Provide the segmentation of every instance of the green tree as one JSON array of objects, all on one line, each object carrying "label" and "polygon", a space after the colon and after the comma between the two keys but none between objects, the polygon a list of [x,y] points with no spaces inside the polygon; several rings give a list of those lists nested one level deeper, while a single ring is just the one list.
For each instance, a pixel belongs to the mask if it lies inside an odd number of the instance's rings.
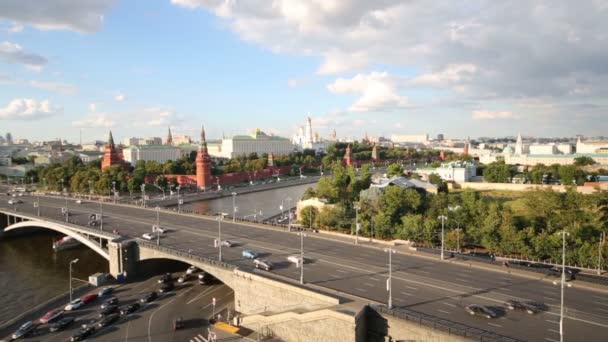
[{"label": "green tree", "polygon": [[403,166],[402,168],[401,164],[393,163],[388,166],[387,171],[386,173],[388,178],[390,178],[396,176],[400,177],[403,176]]},{"label": "green tree", "polygon": [[579,156],[581,157],[576,157],[574,160],[574,165],[579,167],[591,165],[595,165],[596,163],[594,159],[590,157],[586,156]]}]

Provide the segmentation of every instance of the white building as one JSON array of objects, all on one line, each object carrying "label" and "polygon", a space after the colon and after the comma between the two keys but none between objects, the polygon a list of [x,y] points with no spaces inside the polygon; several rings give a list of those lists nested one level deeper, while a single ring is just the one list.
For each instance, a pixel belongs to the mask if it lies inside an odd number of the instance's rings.
[{"label": "white building", "polygon": [[429,135],[427,134],[393,134],[391,137],[392,142],[397,143],[414,143],[427,144],[429,141]]},{"label": "white building", "polygon": [[605,153],[608,149],[608,141],[588,141],[582,142],[580,135],[577,140],[576,147],[576,154],[588,154]]},{"label": "white building", "polygon": [[192,140],[190,136],[186,135],[178,135],[173,137],[172,138],[172,144],[174,145],[191,144],[192,142]]},{"label": "white building", "polygon": [[556,145],[554,144],[533,144],[529,146],[529,154],[533,155],[544,154],[551,155],[556,154],[560,153],[559,152]]},{"label": "white building", "polygon": [[229,138],[222,138],[221,145],[209,144],[208,149],[209,154],[213,157],[226,158],[234,158],[243,155],[248,155],[251,153],[256,153],[260,155],[264,153],[268,154],[272,153],[276,156],[292,154],[294,151],[295,147],[289,139],[266,134],[258,129],[253,135],[240,135]]},{"label": "white building", "polygon": [[141,146],[133,146],[123,149],[124,160],[134,165],[140,160],[149,161],[155,161],[161,163],[171,160],[176,160],[180,158],[182,154],[181,150],[177,147],[162,145],[145,145]]},{"label": "white building", "polygon": [[128,137],[123,139],[123,144],[126,146],[135,146],[139,145],[140,138],[132,137]]},{"label": "white building", "polygon": [[467,162],[451,162],[447,163],[443,163],[440,167],[436,168],[426,168],[416,169],[416,173],[427,176],[427,180],[430,174],[436,174],[440,176],[444,181],[465,182],[469,182],[473,180],[476,176],[477,168],[476,164]]},{"label": "white building", "polygon": [[[316,151],[316,153],[324,153],[328,150],[326,149],[333,143],[329,141],[323,141],[319,136],[318,132],[313,132],[312,125],[312,121],[310,117],[308,117],[306,126],[302,126],[298,127],[298,134],[295,134],[292,138],[292,143],[297,149],[301,151],[305,149],[312,149]],[[335,129],[333,132],[332,139],[333,141],[337,141]]]}]

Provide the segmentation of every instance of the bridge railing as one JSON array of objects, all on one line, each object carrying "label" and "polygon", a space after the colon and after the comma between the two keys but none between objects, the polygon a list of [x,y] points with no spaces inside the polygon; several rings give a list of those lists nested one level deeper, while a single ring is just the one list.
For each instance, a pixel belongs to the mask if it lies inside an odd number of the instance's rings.
[{"label": "bridge railing", "polygon": [[522,342],[519,340],[489,331],[464,325],[428,315],[405,308],[388,309],[385,305],[371,304],[368,306],[377,312],[395,317],[404,320],[445,332],[449,334],[463,337],[482,342]]},{"label": "bridge railing", "polygon": [[188,258],[197,261],[216,266],[231,270],[237,269],[237,266],[224,262],[214,259],[183,251],[176,248],[171,247],[167,246],[159,245],[149,242],[141,240],[137,240],[137,244],[144,247],[162,252],[167,254],[184,258]]}]

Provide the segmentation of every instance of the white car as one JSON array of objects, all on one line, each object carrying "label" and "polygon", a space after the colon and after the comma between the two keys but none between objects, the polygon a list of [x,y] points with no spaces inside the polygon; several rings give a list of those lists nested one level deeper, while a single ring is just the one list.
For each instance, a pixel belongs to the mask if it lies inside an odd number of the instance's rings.
[{"label": "white car", "polygon": [[154,236],[152,233],[144,233],[142,236],[143,239],[150,240],[154,240],[155,237]]},{"label": "white car", "polygon": [[192,274],[198,271],[198,268],[195,266],[191,266],[187,269],[186,274]]},{"label": "white car", "polygon": [[259,269],[263,269],[267,271],[269,271],[271,270],[273,266],[272,263],[266,260],[258,259],[254,259],[253,262],[255,267]]},{"label": "white car", "polygon": [[169,229],[165,227],[155,225],[154,227],[153,225],[153,231],[159,233],[159,234],[163,234],[169,231]]},{"label": "white car", "polygon": [[12,199],[8,201],[8,204],[15,205],[15,204],[19,204],[23,203],[22,201],[17,199],[17,200]]},{"label": "white car", "polygon": [[77,199],[75,203],[77,204],[81,204],[84,202],[82,200],[78,199],[78,201]]},{"label": "white car", "polygon": [[177,281],[179,283],[183,283],[189,280],[189,278],[190,278],[188,274],[183,274],[185,275],[180,276]]},{"label": "white car", "polygon": [[84,304],[81,300],[80,298],[74,300],[64,307],[65,311],[71,311],[75,310],[79,308]]},{"label": "white car", "polygon": [[[287,259],[290,262],[296,264],[296,265],[298,268],[300,264],[302,259],[301,258],[299,255],[290,255],[292,256],[288,256]],[[304,262],[305,264],[307,260],[304,257]]]},{"label": "white car", "polygon": [[[224,247],[231,247],[235,244],[232,241],[228,240],[222,240],[221,242],[221,246]],[[215,239],[214,242],[214,246],[217,248],[219,246],[218,239]]]}]

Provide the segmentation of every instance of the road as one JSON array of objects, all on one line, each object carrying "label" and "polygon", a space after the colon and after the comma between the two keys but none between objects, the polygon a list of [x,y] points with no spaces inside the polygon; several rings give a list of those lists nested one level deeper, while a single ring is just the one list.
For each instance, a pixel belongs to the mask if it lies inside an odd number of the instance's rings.
[{"label": "road", "polygon": [[[234,294],[230,288],[222,284],[203,286],[199,285],[194,279],[184,284],[176,284],[176,290],[166,294],[160,294],[158,299],[142,306],[139,310],[130,315],[121,317],[119,321],[108,327],[99,329],[86,340],[93,341],[121,341],[154,342],[187,341],[201,334],[206,335],[208,325],[207,319],[212,316],[213,308],[211,304],[212,298],[216,298],[217,302],[216,307],[218,311],[228,307],[233,308]],[[48,325],[40,325],[32,336],[28,337],[23,341],[37,341],[41,342],[68,341],[76,332],[82,324],[96,322],[98,318],[99,306],[105,297],[100,298],[78,310],[65,314],[75,317],[76,321],[69,329],[52,334],[48,329]],[[157,277],[152,277],[144,281],[118,287],[114,294],[119,300],[119,305],[125,305],[138,301],[144,294],[158,289]],[[173,330],[173,320],[179,316],[183,317],[185,324],[183,329]]]},{"label": "road", "polygon": [[[407,254],[399,253],[393,256],[393,302],[396,307],[404,307],[451,321],[486,330],[521,340],[538,341],[559,341],[559,312],[560,288],[541,276],[531,278],[497,271],[465,266]],[[388,273],[388,255],[378,248],[326,239],[310,234],[305,238],[305,254],[312,262],[305,265],[305,282],[382,303],[387,303],[386,281]],[[239,242],[237,247],[223,249],[223,260],[238,265],[251,265],[251,261],[241,258],[242,249],[254,249],[276,266],[271,272],[294,279],[299,279],[300,270],[285,260],[288,255],[299,253],[300,239],[295,233],[254,226],[249,226],[223,221],[222,226],[222,238]],[[608,294],[580,287],[566,288],[565,302],[566,314],[564,329],[567,337],[584,336],[586,341],[605,341],[608,334]],[[161,244],[209,257],[217,257],[217,249],[213,249],[213,240],[218,236],[218,222],[212,219],[166,212],[160,212],[161,225],[171,227],[174,231],[162,236]],[[136,237],[150,231],[157,218],[153,210],[122,206],[104,205],[104,229],[117,229],[121,234]],[[506,312],[500,309],[508,298],[545,303],[548,310],[535,316],[516,312]],[[465,313],[464,306],[472,303],[493,306],[501,311],[501,316],[493,320],[471,317]],[[74,204],[71,200],[69,206],[74,215],[70,220],[83,225],[90,213],[99,211],[99,203]],[[41,198],[41,211],[43,216],[61,220],[60,208],[64,205],[65,199]],[[34,213],[33,198],[24,196],[17,210]],[[5,201],[1,201],[0,207],[13,210]]]}]

